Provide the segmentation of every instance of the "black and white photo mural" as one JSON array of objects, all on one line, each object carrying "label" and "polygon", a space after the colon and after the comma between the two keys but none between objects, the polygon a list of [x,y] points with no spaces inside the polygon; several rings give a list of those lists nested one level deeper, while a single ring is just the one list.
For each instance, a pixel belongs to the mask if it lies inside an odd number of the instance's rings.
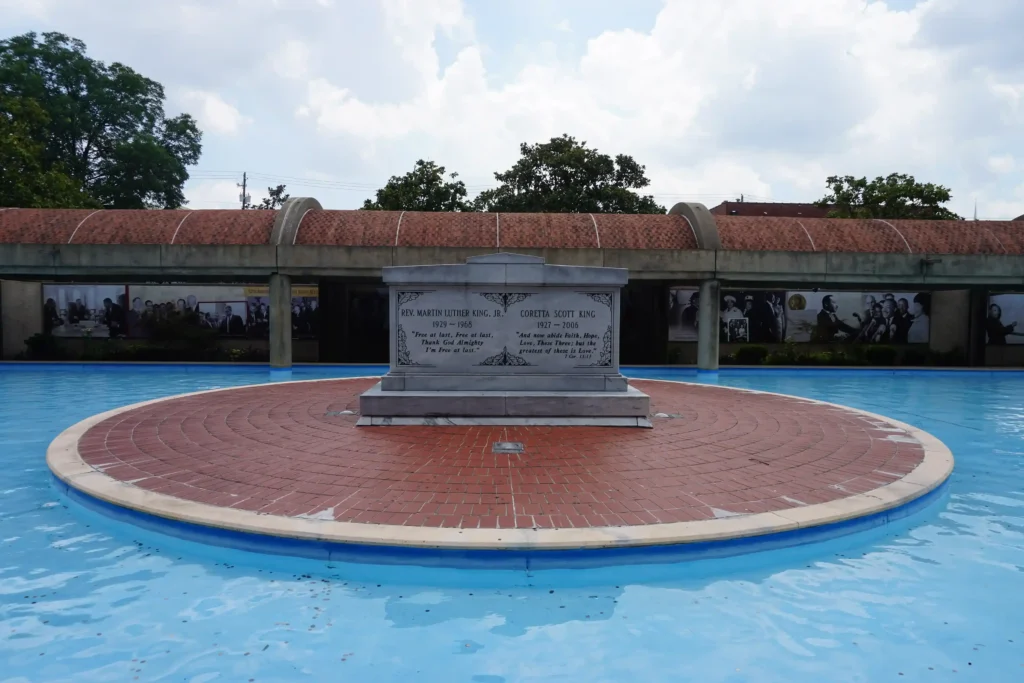
[{"label": "black and white photo mural", "polygon": [[990,295],[988,302],[985,325],[986,335],[986,343],[990,345],[1024,344],[1024,294],[1016,293]]},{"label": "black and white photo mural", "polygon": [[[787,323],[784,306],[785,292],[762,290],[727,290],[720,293],[719,337],[722,342],[745,343],[780,343],[785,340]],[[697,341],[697,314],[700,304],[699,290],[683,288],[671,288],[670,292],[669,313],[669,341]]]},{"label": "black and white photo mural", "polygon": [[786,307],[788,323],[788,341],[822,343],[886,344],[925,344],[929,342],[931,296],[927,293],[887,292],[861,292],[793,291],[786,294]]},{"label": "black and white photo mural", "polygon": [[126,336],[127,332],[127,290],[125,285],[57,284],[46,284],[42,286],[43,306],[43,333],[61,337],[80,337],[103,338]]},{"label": "black and white photo mural", "polygon": [[[931,297],[928,293],[823,291],[725,290],[721,293],[719,335],[721,342],[766,344],[787,342],[869,344],[927,344],[930,336]],[[669,342],[696,342],[700,301],[699,290],[692,288],[669,288]]]},{"label": "black and white photo mural", "polygon": [[[44,284],[43,289],[43,311],[44,333],[62,337],[116,337],[149,338],[167,322],[175,322],[217,332],[217,336],[265,339],[269,337],[269,287],[263,286],[170,284],[166,285],[123,285]],[[316,338],[319,333],[318,287],[314,286],[292,286],[292,325],[294,338]]]}]

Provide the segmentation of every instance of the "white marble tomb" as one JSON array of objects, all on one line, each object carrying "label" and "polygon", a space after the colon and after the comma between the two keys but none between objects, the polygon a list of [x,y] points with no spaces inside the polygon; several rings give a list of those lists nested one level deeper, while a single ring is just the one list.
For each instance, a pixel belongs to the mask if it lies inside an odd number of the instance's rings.
[{"label": "white marble tomb", "polygon": [[619,315],[621,290],[629,277],[626,269],[549,265],[538,257],[509,254],[495,254],[467,259],[466,264],[383,268],[383,277],[390,290],[390,370],[380,383],[360,397],[361,424],[390,424],[449,423],[526,424],[536,418],[566,424],[648,425],[649,397],[630,386],[619,371]]}]

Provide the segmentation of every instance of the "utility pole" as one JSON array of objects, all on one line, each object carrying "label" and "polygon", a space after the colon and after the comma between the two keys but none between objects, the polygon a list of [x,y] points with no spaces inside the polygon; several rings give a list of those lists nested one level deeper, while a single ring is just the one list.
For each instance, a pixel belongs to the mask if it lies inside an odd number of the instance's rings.
[{"label": "utility pole", "polygon": [[238,186],[242,189],[239,198],[241,204],[241,208],[244,210],[249,208],[249,203],[252,197],[247,192],[247,173],[243,171],[243,182]]}]

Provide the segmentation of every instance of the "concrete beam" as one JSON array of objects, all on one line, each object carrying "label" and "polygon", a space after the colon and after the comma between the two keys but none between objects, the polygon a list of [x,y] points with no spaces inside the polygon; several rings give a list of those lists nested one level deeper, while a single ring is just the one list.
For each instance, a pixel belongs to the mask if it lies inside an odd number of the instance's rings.
[{"label": "concrete beam", "polygon": [[607,267],[629,268],[631,279],[666,280],[698,280],[714,277],[716,255],[714,251],[650,250],[619,250],[609,249],[604,251],[603,265]]},{"label": "concrete beam", "polygon": [[297,276],[302,275],[344,277],[380,277],[382,268],[393,265],[393,248],[389,247],[306,246],[276,246],[277,256],[276,260],[278,270]]},{"label": "concrete beam", "polygon": [[[224,281],[265,281],[274,271],[298,277],[379,277],[381,269],[389,266],[464,263],[467,258],[496,252],[494,248],[294,246],[290,245],[58,245],[0,244],[0,277],[28,280],[77,279],[84,281],[165,281],[169,280]],[[895,286],[944,289],[976,287],[1024,289],[1024,258],[1005,255],[854,254],[850,253],[730,251],[719,250],[511,249],[515,252],[539,256],[553,264],[628,268],[631,279],[694,282],[711,278],[730,286],[831,286],[854,287]]]}]

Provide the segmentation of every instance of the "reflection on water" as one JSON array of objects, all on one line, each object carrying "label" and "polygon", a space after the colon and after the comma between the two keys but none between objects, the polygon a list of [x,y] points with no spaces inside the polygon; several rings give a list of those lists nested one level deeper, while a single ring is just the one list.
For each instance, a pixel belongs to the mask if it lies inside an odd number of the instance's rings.
[{"label": "reflection on water", "polygon": [[[844,373],[720,373],[718,383],[802,395],[879,412],[922,427],[948,443],[958,460],[947,500],[896,527],[823,544],[725,560],[650,567],[534,572],[436,570],[330,564],[249,555],[167,539],[66,505],[50,486],[44,461],[45,447],[64,427],[97,411],[146,398],[266,380],[267,372],[256,370],[0,368],[0,642],[0,681],[245,681],[342,680],[365,681],[872,681],[1022,681],[1024,581],[1024,376],[929,376]],[[295,378],[338,375],[340,370],[295,370]]]}]

